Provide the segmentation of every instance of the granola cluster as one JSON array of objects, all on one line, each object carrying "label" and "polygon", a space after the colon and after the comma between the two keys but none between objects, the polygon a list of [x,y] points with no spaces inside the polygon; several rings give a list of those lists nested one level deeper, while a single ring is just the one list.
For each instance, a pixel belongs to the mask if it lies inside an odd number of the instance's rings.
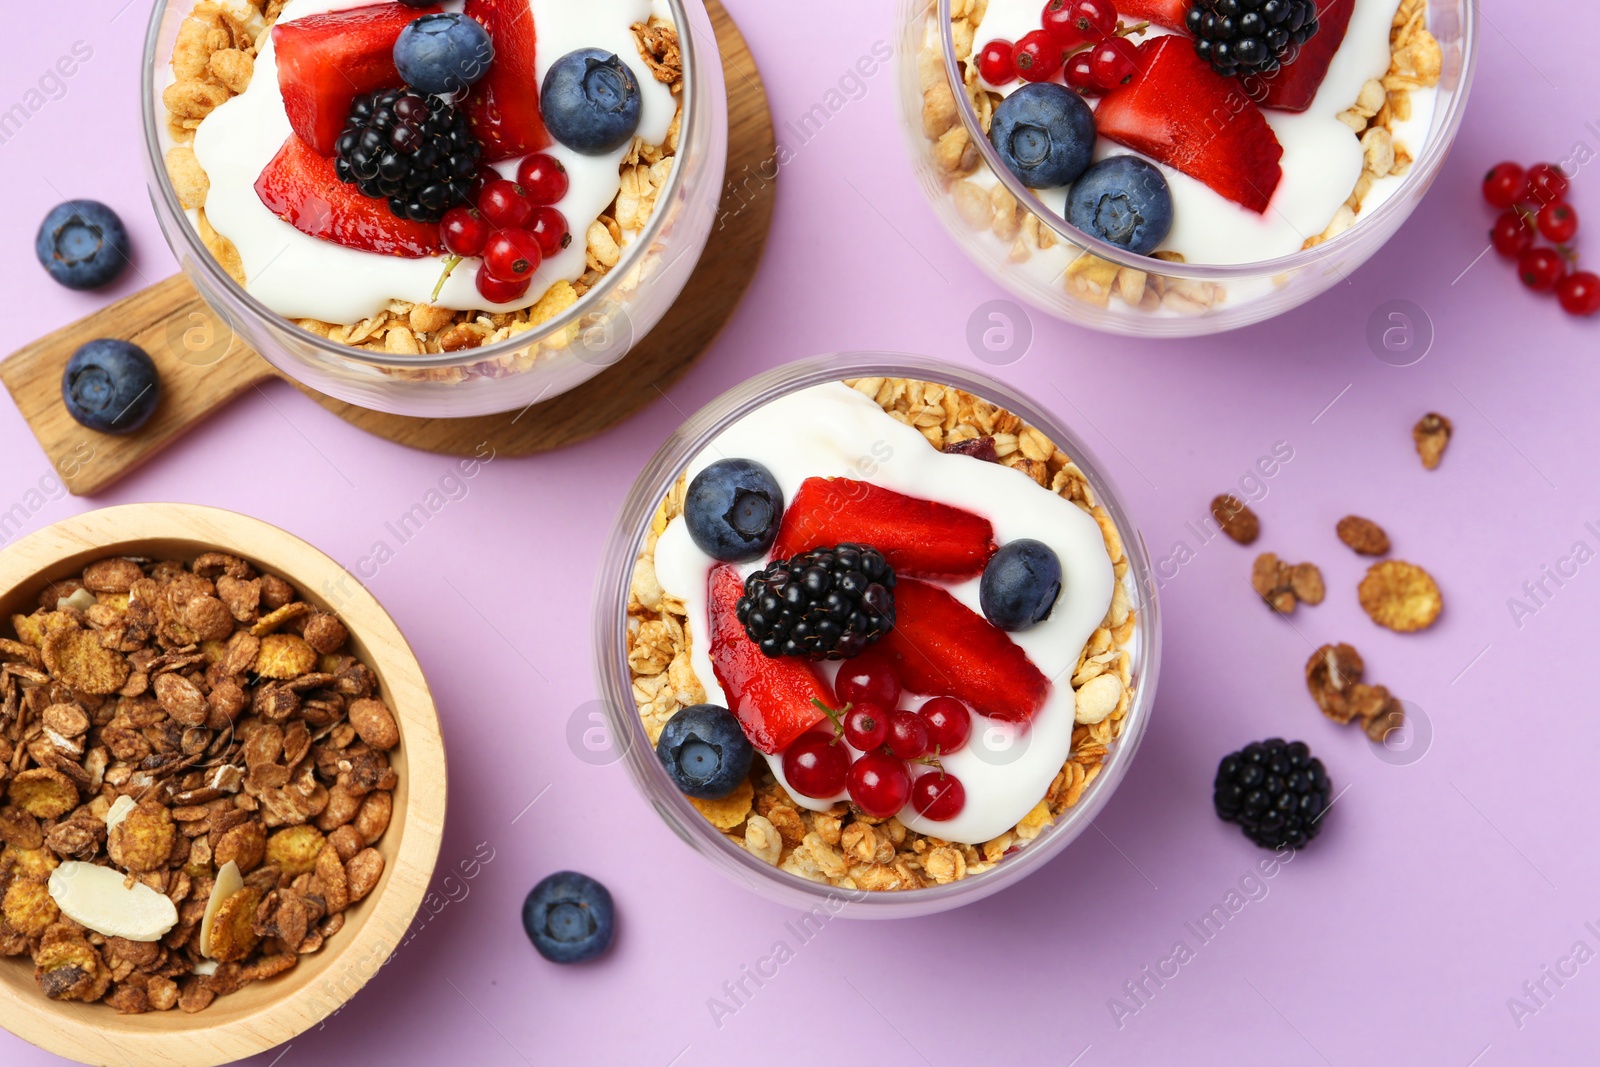
[{"label": "granola cluster", "polygon": [[[937,18],[931,19],[916,61],[923,98],[922,123],[935,167],[964,223],[975,232],[989,231],[1009,247],[1008,261],[1019,264],[1064,243],[1051,227],[1023,208],[1004,186],[974,179],[984,164],[959,114],[956,97],[945,70]],[[1401,0],[1391,31],[1391,68],[1383,78],[1368,80],[1353,105],[1338,116],[1362,141],[1365,167],[1354,189],[1323,233],[1306,239],[1305,249],[1329,240],[1353,225],[1365,198],[1378,178],[1406,173],[1413,161],[1405,146],[1394,140],[1394,125],[1411,117],[1410,90],[1437,86],[1442,69],[1442,49],[1425,26],[1425,0]],[[1112,297],[1143,311],[1202,314],[1226,301],[1226,288],[1218,283],[1173,277],[1119,265],[1082,251],[1065,266],[1064,285],[1076,298],[1101,307],[1109,307]],[[951,0],[951,26],[956,56],[962,67],[964,92],[983,130],[987,131],[1000,96],[981,87],[975,48],[976,33],[987,11],[988,0]],[[1180,253],[1159,250],[1150,258],[1176,263],[1185,262]]]},{"label": "granola cluster", "polygon": [[[42,994],[56,1000],[108,1003],[122,1013],[204,1009],[216,998],[287,970],[343,928],[347,909],[373,892],[386,863],[375,847],[390,823],[397,777],[388,756],[401,742],[395,718],[378,693],[377,675],[347,649],[349,635],[339,619],[304,602],[289,583],[228,554],[210,552],[188,563],[111,558],[92,563],[76,578],[52,583],[39,594],[37,611],[11,618],[13,636],[0,639],[0,954],[31,957]],[[174,926],[140,932],[131,901],[142,896],[176,919]]]},{"label": "granola cluster", "polygon": [[[627,245],[643,229],[671,175],[678,146],[682,116],[682,60],[676,28],[656,17],[631,27],[641,55],[655,77],[680,98],[678,112],[662,145],[646,145],[637,137],[621,164],[622,187],[614,203],[586,228],[586,272],[575,281],[558,280],[530,307],[513,312],[457,311],[395,299],[380,313],[354,324],[335,324],[313,319],[294,320],[301,328],[343,345],[399,357],[464,351],[496,343],[533,329],[572,307],[621,261]],[[171,61],[175,81],[163,92],[173,146],[165,156],[166,167],[180,202],[193,212],[198,234],[219,264],[242,286],[246,280],[238,250],[212,227],[204,213],[210,183],[192,148],[194,132],[212,111],[249,87],[257,54],[286,0],[200,0],[179,28]],[[536,361],[537,352],[525,351],[470,367],[406,370],[405,376],[452,382],[474,376],[499,377],[524,371]],[[621,283],[624,291],[635,289],[644,279],[637,268]],[[547,347],[558,348],[571,341],[571,335],[553,339]]]},{"label": "granola cluster", "polygon": [[[1078,802],[1085,788],[1100,774],[1110,746],[1119,739],[1136,687],[1130,650],[1137,620],[1126,585],[1129,567],[1121,536],[1077,464],[1044,435],[1012,414],[967,392],[927,382],[898,378],[864,378],[846,383],[875,400],[888,415],[919,430],[933,448],[961,452],[1012,467],[1075,504],[1097,521],[1117,580],[1108,612],[1085,646],[1069,682],[1075,694],[1076,722],[1069,756],[1037,805],[1012,829],[981,845],[956,843],[911,831],[896,818],[873,819],[844,801],[821,813],[799,806],[775,779],[764,760],[756,760],[749,779],[725,799],[690,802],[728,838],[781,871],[841,888],[874,891],[918,889],[971,877],[993,868],[1011,850],[1030,842]],[[675,711],[705,701],[705,693],[690,664],[691,628],[684,603],[664,593],[653,568],[656,540],[683,507],[687,481],[681,477],[658,508],[633,574],[628,607],[628,656],[636,705],[652,745]]]}]

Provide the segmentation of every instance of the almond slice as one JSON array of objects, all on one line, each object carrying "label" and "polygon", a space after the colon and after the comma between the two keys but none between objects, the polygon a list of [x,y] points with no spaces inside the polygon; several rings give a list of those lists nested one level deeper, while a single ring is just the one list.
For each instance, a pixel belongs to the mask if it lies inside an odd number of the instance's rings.
[{"label": "almond slice", "polygon": [[244,887],[244,882],[236,862],[229,861],[220,868],[202,920],[199,945],[203,954],[210,957],[210,943],[214,919],[223,902]]},{"label": "almond slice", "polygon": [[111,832],[137,807],[137,802],[127,795],[119,796],[112,804],[106,814],[104,821],[108,837]]},{"label": "almond slice", "polygon": [[168,897],[137,881],[129,888],[122,874],[114,869],[77,861],[69,861],[60,865],[49,877],[49,892],[61,912],[79,924],[106,937],[118,937],[137,942],[156,942],[178,923],[177,909]]}]

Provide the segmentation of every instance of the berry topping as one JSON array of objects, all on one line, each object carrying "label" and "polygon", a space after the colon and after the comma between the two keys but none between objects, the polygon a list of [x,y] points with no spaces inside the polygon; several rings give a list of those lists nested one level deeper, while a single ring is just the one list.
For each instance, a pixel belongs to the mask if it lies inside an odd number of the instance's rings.
[{"label": "berry topping", "polygon": [[482,150],[462,115],[440,97],[424,97],[406,90],[394,89],[358,97],[352,105],[347,122],[336,143],[335,175],[367,196],[387,201],[394,216],[421,222],[438,222],[451,207],[468,202]]},{"label": "berry topping", "polygon": [[1331,786],[1322,762],[1312,756],[1303,741],[1289,743],[1277,738],[1251,744],[1225,757],[1219,765],[1214,784],[1214,807],[1220,819],[1238,824],[1250,840],[1263,848],[1302,847],[1320,832],[1322,814],[1327,810]]},{"label": "berry topping", "polygon": [[1600,276],[1588,271],[1579,271],[1562,278],[1555,289],[1561,306],[1569,315],[1580,316],[1591,316],[1600,311]]},{"label": "berry topping", "polygon": [[479,211],[473,208],[464,206],[453,208],[447,212],[441,222],[441,236],[445,247],[451,254],[467,258],[480,256],[486,246],[492,227]]},{"label": "berry topping", "polygon": [[1579,221],[1577,213],[1568,203],[1558,201],[1547,204],[1538,211],[1537,224],[1540,233],[1547,239],[1558,244],[1565,244],[1576,236]]},{"label": "berry topping", "polygon": [[524,158],[519,164],[517,174],[517,184],[521,186],[530,200],[537,205],[554,205],[564,198],[569,189],[570,181],[566,168],[557,158],[545,153],[535,153]]},{"label": "berry topping", "polygon": [[[1237,84],[1216,74],[1183,38],[1167,34],[1139,46],[1139,68],[1130,84],[1108,92],[1091,118],[1090,143],[1095,122],[1103,136],[1196,178],[1223,196],[1257,212],[1264,213],[1282,177],[1280,162],[1284,150],[1256,105],[1238,96]],[[999,127],[1002,105],[996,108],[994,126]],[[1222,124],[1213,120],[1216,114],[1231,116]]]},{"label": "berry topping", "polygon": [[478,208],[490,225],[496,228],[522,228],[529,222],[535,205],[520,185],[500,177],[486,183],[477,197]]},{"label": "berry topping", "polygon": [[[418,18],[418,6],[382,3],[313,15],[274,25],[271,31],[280,90],[292,130],[321,156],[332,156],[354,100],[359,96],[394,87],[402,81],[394,61],[395,44],[405,28]],[[427,9],[437,13],[439,6],[430,4]]]},{"label": "berry topping", "polygon": [[891,753],[904,761],[920,758],[929,751],[929,734],[926,722],[914,711],[893,711],[889,717],[886,744]]},{"label": "berry topping", "polygon": [[904,685],[913,692],[945,693],[966,703],[978,713],[1006,721],[1026,722],[1043,706],[1052,684],[1007,635],[938,586],[910,578],[902,578],[896,588],[896,624],[882,642]]},{"label": "berry topping", "polygon": [[158,405],[161,393],[158,372],[152,360],[143,349],[122,340],[96,339],[80,347],[67,362],[62,379],[62,394],[68,413],[81,425],[98,432],[121,435],[135,432],[148,421]]},{"label": "berry topping", "polygon": [[130,242],[124,225],[115,212],[103,203],[91,200],[73,200],[61,204],[50,211],[42,222],[36,236],[35,250],[39,262],[56,282],[71,289],[88,290],[106,286],[118,277],[129,262]]},{"label": "berry topping", "polygon": [[1071,187],[1066,204],[1068,221],[1079,230],[1136,254],[1146,255],[1154,251],[1170,232],[1173,220],[1173,204],[1168,182],[1157,167],[1140,157],[1121,154],[1108,157],[1092,165]]},{"label": "berry topping", "polygon": [[802,734],[784,750],[782,758],[783,773],[789,787],[805,796],[817,799],[828,799],[844,791],[851,766],[849,750],[831,735],[815,731],[810,731]]},{"label": "berry topping", "polygon": [[1136,70],[1137,46],[1125,38],[1112,36],[1096,46],[1089,52],[1091,73],[1096,85],[1102,90],[1108,90],[1130,83]]},{"label": "berry topping", "polygon": [[1091,161],[1095,137],[1095,115],[1079,95],[1056,83],[1025,86],[1008,96],[995,107],[989,136],[1003,162],[1027,187],[1039,189],[1068,185],[1084,172]]},{"label": "berry topping", "polygon": [[883,745],[889,736],[889,714],[882,706],[869,703],[853,704],[842,717],[841,729],[844,738],[852,746],[861,751],[869,751]]},{"label": "berry topping", "polygon": [[467,0],[463,14],[485,26],[492,41],[496,60],[460,104],[483,147],[485,159],[492,162],[523,156],[547,147],[551,142],[541,116],[538,85],[534,76],[536,53],[536,29],[529,0]]},{"label": "berry topping", "polygon": [[424,94],[462,93],[485,76],[494,58],[494,45],[486,29],[477,21],[457,13],[438,13],[419,17],[405,27],[395,42],[393,56],[397,71],[407,85]]},{"label": "berry topping", "polygon": [[935,697],[924,703],[918,712],[926,724],[930,746],[941,755],[952,753],[964,747],[971,733],[971,716],[966,706],[959,701],[949,697]]},{"label": "berry topping", "polygon": [[480,266],[475,276],[475,284],[479,293],[491,305],[509,304],[522,299],[531,287],[531,277],[518,281],[504,281],[495,277],[484,266]]},{"label": "berry topping", "polygon": [[545,258],[553,257],[571,244],[572,236],[565,216],[555,208],[547,205],[539,205],[534,208],[526,229],[534,235]]},{"label": "berry topping", "polygon": [[1096,78],[1091,54],[1088,50],[1075,54],[1067,59],[1064,69],[1064,78],[1067,85],[1082,95],[1089,96],[1099,96],[1105,91]]},{"label": "berry topping", "polygon": [[746,459],[724,459],[711,463],[691,480],[685,499],[684,516],[688,531],[696,546],[714,558],[724,562],[739,562],[758,558],[766,553],[777,533],[784,506],[783,494],[771,472],[762,464]]},{"label": "berry topping", "polygon": [[1532,246],[1534,242],[1534,229],[1525,215],[1516,210],[1506,210],[1498,217],[1490,232],[1491,241],[1499,254],[1505,257],[1515,259]]},{"label": "berry topping", "polygon": [[1527,174],[1527,195],[1539,204],[1550,204],[1564,199],[1570,187],[1570,182],[1558,165],[1549,163],[1538,163],[1529,168]]},{"label": "berry topping", "polygon": [[513,229],[499,229],[492,233],[484,250],[483,269],[496,280],[507,283],[529,282],[542,261],[542,254],[537,237],[527,230]]},{"label": "berry topping", "polygon": [[1064,48],[1075,48],[1086,43],[1095,43],[1112,34],[1116,28],[1117,14],[1114,6],[1104,0],[1048,0],[1041,14],[1041,23],[1044,29],[1057,44]]},{"label": "berry topping", "polygon": [[382,254],[413,258],[436,256],[444,252],[439,225],[396,217],[387,203],[367,196],[336,178],[334,160],[322,156],[299,138],[292,135],[258,179],[255,188],[260,201],[275,215],[309,235],[348,247]]},{"label": "berry topping", "polygon": [[827,716],[822,709],[837,706],[832,689],[802,659],[766,657],[750,638],[737,616],[737,607],[745,585],[736,568],[723,564],[712,570],[709,580],[710,655],[715,676],[730,702],[730,707],[754,746],[766,754],[778,753]]},{"label": "berry topping", "polygon": [[789,656],[817,659],[840,659],[855,656],[894,627],[896,574],[875,548],[844,542],[832,548],[819,548],[774,561],[748,577],[736,613],[750,639],[769,657]]},{"label": "berry topping", "polygon": [[545,959],[560,964],[584,962],[603,953],[612,941],[615,923],[614,904],[608,890],[596,880],[577,872],[563,871],[549,876],[536,885],[525,900],[522,912],[524,929],[534,946]]},{"label": "berry topping", "polygon": [[865,703],[891,709],[897,706],[901,693],[901,685],[892,665],[880,650],[870,649],[841,665],[834,684],[840,700],[859,705]]},{"label": "berry topping", "polygon": [[980,603],[987,619],[1002,630],[1013,631],[1025,630],[1045,620],[1051,612],[1061,592],[1062,570],[1057,554],[1041,541],[1019,538],[1001,547],[986,567],[980,583]]},{"label": "berry topping", "polygon": [[1184,29],[1190,0],[1118,0],[1115,6],[1124,17],[1140,20],[1147,20],[1169,29],[1179,30]]},{"label": "berry topping", "polygon": [[919,776],[912,784],[910,803],[917,813],[933,821],[947,821],[959,815],[965,804],[965,790],[959,779],[940,769]]},{"label": "berry topping", "polygon": [[1193,0],[1186,21],[1186,28],[1193,37],[1196,53],[1223,76],[1259,75],[1269,79],[1276,74],[1285,55],[1309,41],[1319,29],[1315,0]]},{"label": "berry topping", "polygon": [[1524,285],[1537,292],[1547,292],[1553,290],[1566,273],[1566,265],[1560,254],[1553,249],[1538,247],[1529,249],[1520,256],[1518,266],[1519,275]]},{"label": "berry topping", "polygon": [[1484,197],[1492,206],[1503,209],[1510,208],[1528,194],[1527,173],[1521,165],[1510,161],[1497,164],[1485,176],[1482,187]]},{"label": "berry topping", "polygon": [[909,773],[904,762],[893,755],[880,751],[865,753],[848,768],[847,787],[851,801],[863,812],[874,818],[885,819],[897,814],[905,805],[911,792],[911,782]]},{"label": "berry topping", "polygon": [[579,49],[560,58],[547,72],[542,90],[542,113],[545,125],[558,142],[575,151],[590,155],[605,154],[629,142],[638,127],[641,109],[641,93],[633,72],[618,56],[602,49]]},{"label": "berry topping", "polygon": [[1281,58],[1279,70],[1271,76],[1251,74],[1240,79],[1247,94],[1263,107],[1280,110],[1305,111],[1311,106],[1343,41],[1358,0],[1318,0],[1317,32],[1305,43]]},{"label": "berry topping", "polygon": [[1020,38],[1014,47],[1012,59],[1014,69],[1019,77],[1026,82],[1039,83],[1050,81],[1061,68],[1064,57],[1064,49],[1043,30],[1034,30]]},{"label": "berry topping", "polygon": [[978,574],[995,549],[992,523],[970,512],[940,503],[910,497],[873,484],[850,479],[812,477],[802,483],[784,519],[772,552],[779,558],[817,547],[840,542],[868,543],[884,557],[897,573],[920,576],[966,577]]},{"label": "berry topping", "polygon": [[1014,46],[1013,42],[1003,39],[996,39],[984,46],[979,55],[979,73],[990,86],[1001,87],[1017,80],[1018,76],[1013,60]]},{"label": "berry topping", "polygon": [[656,753],[675,785],[686,795],[702,799],[716,799],[730,794],[748,775],[754,756],[754,751],[736,718],[726,709],[716,705],[702,704],[680,710],[669,719],[657,741]]}]

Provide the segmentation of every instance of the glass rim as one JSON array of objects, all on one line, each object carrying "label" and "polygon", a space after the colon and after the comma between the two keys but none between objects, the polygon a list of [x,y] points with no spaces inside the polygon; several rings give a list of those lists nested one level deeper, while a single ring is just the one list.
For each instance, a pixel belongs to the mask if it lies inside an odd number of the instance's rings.
[{"label": "glass rim", "polygon": [[[593,627],[597,684],[613,738],[627,738],[622,758],[635,787],[679,837],[725,872],[759,892],[813,904],[847,896],[857,918],[923,915],[973,901],[1011,885],[1058,854],[1088,828],[1119,787],[1139,747],[1153,709],[1162,649],[1158,587],[1144,538],[1098,456],[1059,419],[991,376],[931,357],[885,351],[851,351],[813,357],[777,367],[747,380],[716,397],[685,421],[651,457],[632,486],[608,537],[596,586]],[[1100,774],[1084,791],[1079,803],[1059,816],[1032,842],[982,874],[950,883],[897,892],[850,890],[802,878],[770,865],[727,839],[672,785],[650,745],[631,695],[632,678],[626,652],[627,607],[634,565],[663,496],[692,459],[723,429],[778,397],[830,381],[879,375],[911,378],[959,388],[1005,408],[1050,437],[1081,469],[1123,540],[1138,618],[1139,687],[1126,715],[1124,732],[1113,745]]]},{"label": "glass rim", "polygon": [[[1452,146],[1463,119],[1466,101],[1476,70],[1479,13],[1476,0],[1460,0],[1463,12],[1461,69],[1442,120],[1436,120],[1437,125],[1396,192],[1359,221],[1329,240],[1274,259],[1235,264],[1210,264],[1158,261],[1160,274],[1215,282],[1289,273],[1325,260],[1360,227],[1404,211],[1405,192],[1420,187],[1425,189],[1433,180]],[[1122,267],[1143,271],[1153,270],[1151,257],[1135,255],[1071,226],[1016,177],[1002,161],[983,129],[966,91],[951,92],[968,137],[985,164],[1022,207],[1037,216],[1060,240]],[[951,0],[928,0],[928,12],[937,7],[945,74],[953,90],[964,85],[956,52],[951,17]]]},{"label": "glass rim", "polygon": [[[433,369],[470,366],[529,348],[572,327],[614,291],[630,271],[622,269],[630,257],[626,255],[571,307],[534,327],[494,343],[453,353],[399,357],[340,344],[306,329],[260,302],[227,272],[201,240],[176,192],[166,167],[156,104],[156,76],[161,30],[165,16],[176,0],[156,0],[147,26],[141,75],[141,108],[150,194],[163,200],[194,262],[211,283],[225,290],[268,325],[293,332],[297,339],[325,356],[378,368]],[[694,101],[699,79],[699,48],[687,8],[688,0],[665,0],[675,20],[683,62],[679,155],[710,118]],[[654,246],[672,212],[664,207],[679,196],[687,167],[675,165],[650,220],[632,243],[640,254]]]}]

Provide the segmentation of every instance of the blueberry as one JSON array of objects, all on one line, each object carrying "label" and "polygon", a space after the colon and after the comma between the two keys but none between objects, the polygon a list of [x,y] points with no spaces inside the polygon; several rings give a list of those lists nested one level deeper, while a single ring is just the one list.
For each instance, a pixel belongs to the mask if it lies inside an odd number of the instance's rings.
[{"label": "blueberry", "polygon": [[76,290],[90,290],[108,285],[118,277],[129,261],[130,244],[127,232],[121,220],[111,208],[94,200],[74,200],[57,205],[43,220],[36,238],[36,252],[39,262],[58,283]]},{"label": "blueberry", "polygon": [[771,472],[761,464],[748,459],[725,459],[714,462],[699,473],[690,483],[685,502],[685,518],[691,537],[699,548],[715,559],[726,562],[746,561],[764,555],[775,540],[784,507],[783,494]]},{"label": "blueberry", "polygon": [[414,20],[403,29],[395,43],[393,57],[398,72],[407,85],[424,94],[462,93],[486,74],[495,53],[492,39],[482,24],[462,14],[452,13],[436,13],[422,16]]},{"label": "blueberry", "polygon": [[1155,250],[1170,231],[1173,219],[1173,203],[1168,183],[1157,166],[1132,155],[1114,155],[1095,163],[1079,177],[1068,194],[1067,217],[1071,224],[1084,232],[1136,254],[1145,255]]},{"label": "blueberry", "polygon": [[718,799],[731,793],[748,775],[754,756],[754,751],[737,719],[725,708],[716,705],[702,704],[679,710],[667,723],[657,742],[656,752],[674,783],[685,795],[701,799]]},{"label": "blueberry", "polygon": [[548,131],[559,143],[578,152],[593,155],[604,154],[629,142],[640,122],[641,92],[632,71],[615,54],[599,49],[579,49],[558,59],[548,72],[541,89],[541,113]]},{"label": "blueberry", "polygon": [[564,871],[550,875],[537,884],[524,901],[522,918],[525,931],[539,953],[552,962],[566,964],[586,961],[603,953],[612,941],[615,922],[613,901],[608,890],[596,880],[578,872]]},{"label": "blueberry", "polygon": [[151,358],[139,347],[121,340],[101,339],[89,342],[77,350],[67,363],[62,380],[62,394],[69,413],[80,424],[97,431],[112,434],[127,434],[137,430],[147,422],[158,405],[161,390],[157,370]]},{"label": "blueberry", "polygon": [[1068,185],[1079,177],[1090,164],[1097,134],[1092,110],[1077,93],[1056,82],[1030,83],[1005,98],[994,110],[989,139],[1009,169],[1029,188],[1042,189]]},{"label": "blueberry", "polygon": [[1062,569],[1056,553],[1042,542],[1030,539],[1019,539],[1003,545],[988,562],[980,580],[980,605],[987,619],[1002,630],[1018,631],[1027,629],[1048,617],[1061,591]]}]

